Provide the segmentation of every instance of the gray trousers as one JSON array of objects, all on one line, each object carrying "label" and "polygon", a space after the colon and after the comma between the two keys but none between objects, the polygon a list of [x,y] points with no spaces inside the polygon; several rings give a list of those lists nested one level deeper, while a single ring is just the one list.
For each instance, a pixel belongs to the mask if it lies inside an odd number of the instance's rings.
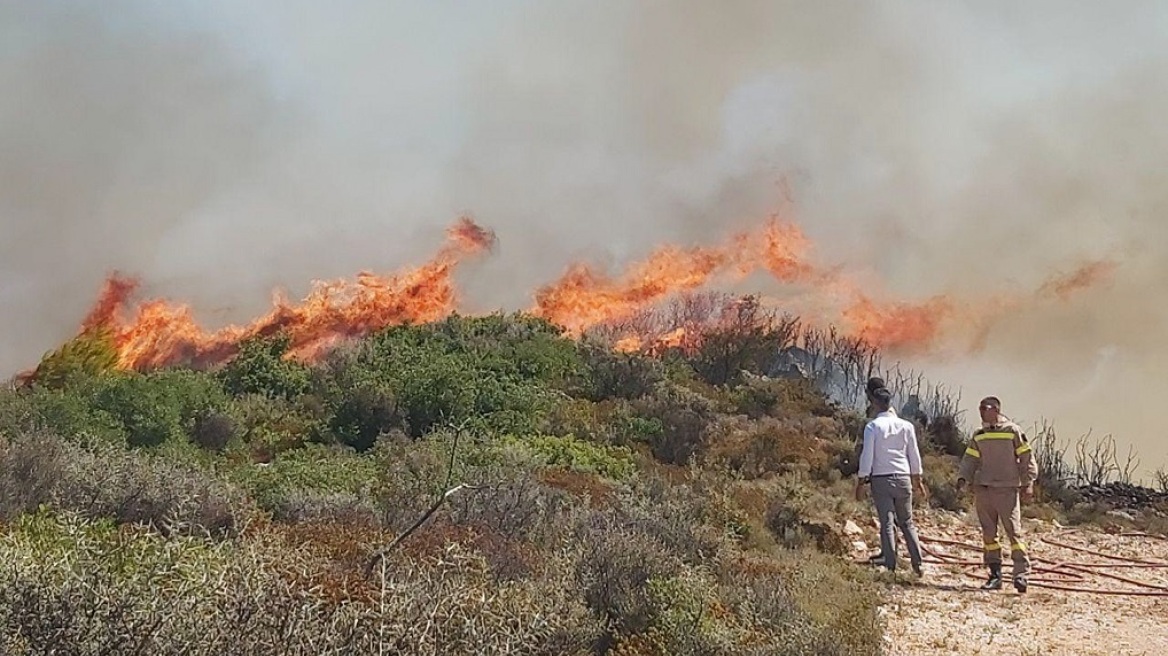
[{"label": "gray trousers", "polygon": [[912,495],[911,478],[907,475],[872,477],[871,482],[871,493],[878,515],[880,526],[881,544],[885,567],[892,571],[896,568],[897,560],[894,527],[899,528],[905,540],[911,561],[916,568],[922,564],[921,548],[912,515]]}]

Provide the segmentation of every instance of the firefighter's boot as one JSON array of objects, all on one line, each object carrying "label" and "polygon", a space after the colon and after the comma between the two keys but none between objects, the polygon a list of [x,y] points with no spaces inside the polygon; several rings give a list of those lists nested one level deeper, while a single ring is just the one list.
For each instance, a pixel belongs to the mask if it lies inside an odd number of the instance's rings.
[{"label": "firefighter's boot", "polygon": [[1018,593],[1024,593],[1027,591],[1028,583],[1027,576],[1024,574],[1018,574],[1014,576],[1013,584]]},{"label": "firefighter's boot", "polygon": [[1000,563],[994,563],[989,565],[990,573],[989,577],[985,583],[980,588],[987,591],[998,590],[1002,589],[1002,567]]}]

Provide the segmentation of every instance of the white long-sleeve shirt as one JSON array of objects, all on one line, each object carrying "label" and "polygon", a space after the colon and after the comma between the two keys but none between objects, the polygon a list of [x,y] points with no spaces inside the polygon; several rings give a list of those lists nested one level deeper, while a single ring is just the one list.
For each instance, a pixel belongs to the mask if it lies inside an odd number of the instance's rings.
[{"label": "white long-sleeve shirt", "polygon": [[889,475],[918,475],[922,473],[921,460],[914,425],[890,412],[881,412],[865,426],[862,451],[860,458],[858,476],[862,478]]}]

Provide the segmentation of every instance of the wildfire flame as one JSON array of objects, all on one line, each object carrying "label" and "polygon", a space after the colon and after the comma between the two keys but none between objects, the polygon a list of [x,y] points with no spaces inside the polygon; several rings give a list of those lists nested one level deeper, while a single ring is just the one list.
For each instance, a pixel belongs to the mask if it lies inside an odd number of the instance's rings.
[{"label": "wildfire flame", "polygon": [[126,369],[149,369],[182,362],[210,364],[233,356],[242,340],[283,332],[290,338],[292,355],[308,359],[336,341],[405,322],[430,322],[447,316],[456,308],[457,296],[452,277],[454,268],[468,257],[493,248],[496,235],[467,218],[463,218],[447,232],[447,242],[434,258],[418,268],[385,276],[363,271],[352,281],[316,282],[307,297],[297,305],[277,294],[270,313],[245,326],[229,326],[211,333],[198,326],[190,306],[157,300],[141,304],[132,318],[125,318],[129,297],[135,290],[138,282],[115,275],[107,280],[100,298],[83,326],[83,331],[101,327],[111,329],[119,356],[119,366]]},{"label": "wildfire flame", "polygon": [[705,286],[720,276],[741,278],[759,269],[766,270],[783,282],[793,282],[812,276],[816,271],[806,260],[810,243],[797,226],[772,217],[761,231],[736,235],[723,245],[709,248],[698,247],[686,249],[670,246],[658,249],[643,262],[635,264],[619,278],[613,279],[583,264],[575,264],[556,282],[537,291],[534,313],[566,328],[570,334],[577,335],[589,327],[630,316],[640,309],[677,293],[691,291]]},{"label": "wildfire flame", "polygon": [[[663,323],[650,320],[647,312],[667,301],[723,281],[733,281],[765,271],[781,283],[801,286],[805,299],[818,309],[810,321],[837,325],[846,335],[885,350],[927,349],[955,326],[973,327],[982,338],[995,319],[1024,303],[1047,299],[1066,300],[1075,292],[1104,282],[1115,270],[1114,262],[1093,262],[1071,272],[1053,277],[1032,294],[998,295],[981,304],[940,295],[917,302],[890,299],[880,290],[854,283],[838,270],[826,268],[811,261],[811,244],[798,226],[775,216],[757,230],[736,235],[715,247],[661,247],[617,276],[609,276],[583,263],[572,264],[558,280],[537,290],[531,312],[561,326],[572,337],[605,326],[614,349],[622,351],[654,351],[671,348],[693,349],[708,329],[732,320],[745,306],[733,302],[718,306],[707,299],[682,302],[683,314]],[[82,333],[99,330],[113,335],[120,368],[143,370],[181,363],[209,366],[232,358],[242,340],[282,333],[291,340],[290,356],[311,361],[341,340],[407,322],[422,323],[438,320],[456,311],[459,299],[452,275],[460,263],[494,248],[496,234],[464,217],[448,230],[446,242],[434,257],[418,267],[387,275],[361,272],[352,280],[315,282],[311,292],[298,304],[276,294],[270,312],[248,324],[209,331],[199,326],[189,306],[156,299],[132,306],[131,299],[140,286],[136,280],[116,274],[107,279],[98,299],[82,323]]]}]

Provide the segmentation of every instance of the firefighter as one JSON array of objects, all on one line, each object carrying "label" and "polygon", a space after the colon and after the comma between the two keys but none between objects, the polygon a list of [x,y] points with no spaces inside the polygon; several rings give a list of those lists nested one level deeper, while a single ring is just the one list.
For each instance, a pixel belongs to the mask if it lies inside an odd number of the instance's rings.
[{"label": "firefighter", "polygon": [[1003,525],[1009,543],[1013,565],[1013,585],[1020,594],[1026,592],[1031,563],[1021,535],[1020,499],[1028,501],[1033,497],[1033,485],[1038,470],[1029,444],[1021,428],[1001,415],[1001,401],[996,397],[989,395],[978,404],[983,426],[974,432],[961,462],[957,487],[962,491],[968,482],[974,491],[976,510],[983,535],[984,561],[991,573],[982,590],[999,590],[1002,586],[1002,546],[998,540],[998,523]]}]

